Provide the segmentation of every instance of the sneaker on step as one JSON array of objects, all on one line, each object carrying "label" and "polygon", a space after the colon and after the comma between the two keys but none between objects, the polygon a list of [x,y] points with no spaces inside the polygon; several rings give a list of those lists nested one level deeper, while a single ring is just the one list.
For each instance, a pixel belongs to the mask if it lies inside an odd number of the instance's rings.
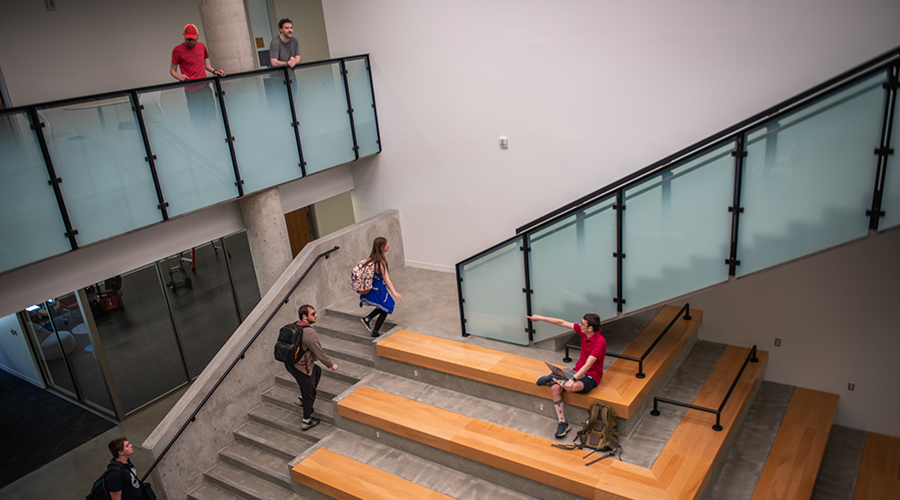
[{"label": "sneaker on step", "polygon": [[547,375],[539,377],[536,381],[536,385],[540,386],[550,385],[554,382],[552,373]]},{"label": "sneaker on step", "polygon": [[372,338],[376,338],[380,336],[382,334],[379,332],[372,332],[371,335]]},{"label": "sneaker on step", "polygon": [[312,417],[310,417],[310,418],[302,420],[301,429],[305,431],[313,427],[314,427],[320,423],[320,420],[316,418]]},{"label": "sneaker on step", "polygon": [[566,435],[569,430],[569,426],[567,422],[560,422],[557,429],[555,436],[558,438],[560,438]]},{"label": "sneaker on step", "polygon": [[362,317],[364,318],[360,318],[360,320],[364,325],[367,330],[371,333],[372,333],[372,329],[369,325],[370,321],[368,317]]},{"label": "sneaker on step", "polygon": [[302,398],[298,398],[294,403],[296,405],[300,407],[304,406],[303,405],[302,402]]}]

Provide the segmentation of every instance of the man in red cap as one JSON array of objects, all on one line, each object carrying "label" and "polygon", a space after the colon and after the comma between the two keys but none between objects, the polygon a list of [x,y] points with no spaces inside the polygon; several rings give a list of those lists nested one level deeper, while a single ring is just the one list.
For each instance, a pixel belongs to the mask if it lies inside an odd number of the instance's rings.
[{"label": "man in red cap", "polygon": [[[179,81],[207,78],[207,71],[219,76],[225,76],[225,71],[213,69],[209,61],[209,55],[204,44],[197,41],[198,35],[197,27],[193,24],[187,24],[183,31],[184,43],[178,45],[173,49],[170,70],[170,74]],[[215,117],[215,102],[208,84],[207,83],[185,87],[185,92],[192,123],[207,123]]]}]

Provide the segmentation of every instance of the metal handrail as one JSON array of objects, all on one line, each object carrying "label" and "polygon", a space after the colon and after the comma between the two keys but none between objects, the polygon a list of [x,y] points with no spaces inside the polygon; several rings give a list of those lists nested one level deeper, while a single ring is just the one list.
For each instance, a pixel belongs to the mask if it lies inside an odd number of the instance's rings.
[{"label": "metal handrail", "polygon": [[[675,323],[684,312],[683,320],[691,320],[689,303],[686,303],[675,316],[640,358],[620,354],[606,353],[606,356],[638,362],[638,371],[635,376],[639,379],[647,377],[643,372],[643,363],[646,358]],[[580,345],[565,344],[566,355],[563,361],[568,363],[572,361],[569,355],[569,348],[580,349]]]},{"label": "metal handrail", "polygon": [[329,258],[329,254],[340,248],[336,246],[331,249],[319,254],[307,268],[302,275],[295,283],[278,305],[235,359],[204,398],[193,412],[187,421],[183,424],[179,430],[152,464],[140,481],[144,482],[173,445],[186,429],[189,424],[195,421],[196,416],[209,399],[240,360],[244,359],[246,353],[274,317],[280,310],[283,305],[288,303],[291,295],[296,289],[321,257]]},{"label": "metal handrail", "polygon": [[724,429],[720,424],[721,413],[724,407],[741,377],[746,367],[749,362],[758,362],[757,354],[757,347],[755,344],[751,349],[741,368],[724,398],[718,409],[713,409],[659,397],[654,397],[654,408],[650,413],[654,416],[659,416],[658,403],[661,402],[715,414],[716,416],[716,422],[712,428],[716,431],[720,431]]}]

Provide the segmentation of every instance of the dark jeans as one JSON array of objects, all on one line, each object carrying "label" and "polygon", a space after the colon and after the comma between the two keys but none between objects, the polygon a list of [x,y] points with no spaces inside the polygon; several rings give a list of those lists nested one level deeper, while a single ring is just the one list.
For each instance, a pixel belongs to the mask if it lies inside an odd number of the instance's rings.
[{"label": "dark jeans", "polygon": [[[367,317],[370,323],[374,318],[375,322],[372,328],[372,333],[378,333],[384,322],[388,314],[387,312],[377,308],[374,308]],[[376,315],[378,319],[375,319]]]},{"label": "dark jeans", "polygon": [[284,364],[288,372],[294,377],[298,384],[301,394],[301,398],[303,406],[303,418],[307,419],[312,416],[314,404],[317,394],[317,387],[321,377],[322,372],[321,368],[318,364],[314,365],[313,375],[307,375],[295,368],[293,364],[286,362]]}]

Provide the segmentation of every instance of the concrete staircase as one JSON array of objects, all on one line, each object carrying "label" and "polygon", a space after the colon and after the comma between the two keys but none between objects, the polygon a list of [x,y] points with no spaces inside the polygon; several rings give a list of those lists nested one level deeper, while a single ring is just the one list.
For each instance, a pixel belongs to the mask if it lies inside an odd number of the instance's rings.
[{"label": "concrete staircase", "polygon": [[[751,498],[759,472],[750,472],[734,453],[744,415],[764,414],[769,421],[780,421],[786,410],[783,387],[765,383],[746,386],[741,406],[729,419],[724,433],[706,432],[720,441],[710,453],[715,455],[698,488],[651,483],[652,469],[658,461],[682,462],[681,452],[670,442],[689,410],[661,404],[662,416],[651,418],[647,404],[634,416],[630,432],[622,437],[622,462],[606,460],[587,469],[581,468],[583,453],[549,448],[556,423],[549,401],[528,393],[519,398],[455,374],[437,375],[431,370],[377,357],[375,344],[350,307],[324,310],[317,327],[324,349],[340,367],[338,371],[323,370],[315,414],[323,423],[305,432],[300,429],[299,390],[290,374],[280,372],[242,425],[233,430],[234,441],[219,452],[219,462],[205,472],[203,483],[187,496],[194,500],[370,498],[399,498],[399,492],[417,488],[422,498],[572,499],[595,496],[587,486],[593,476],[607,476],[608,496],[620,498]],[[501,434],[513,432],[532,447],[510,450],[511,457],[473,457],[450,438],[441,441],[401,422],[413,419],[412,408],[424,408],[454,419],[463,418]],[[684,350],[659,378],[661,387],[654,389],[660,396],[690,402],[707,388],[729,346],[693,340],[682,343]],[[339,414],[337,408],[346,398],[354,398],[361,387],[410,402],[391,406],[396,415],[379,421]],[[536,479],[535,471],[543,473],[551,450],[563,453],[562,460],[575,460],[581,478],[576,480]],[[319,477],[314,467],[325,453],[349,465],[346,471],[327,470],[332,480]],[[761,470],[778,426],[756,445],[756,431],[744,439],[765,452],[752,466]],[[586,418],[586,409],[568,405],[567,416],[573,424]],[[530,460],[534,472],[528,473],[519,463]],[[386,323],[386,337],[400,329]],[[772,411],[772,399],[780,401],[780,410]],[[635,483],[612,479],[624,474]],[[561,442],[571,442],[575,429]],[[639,484],[633,492],[626,484]],[[743,478],[743,486],[733,475]]]}]

